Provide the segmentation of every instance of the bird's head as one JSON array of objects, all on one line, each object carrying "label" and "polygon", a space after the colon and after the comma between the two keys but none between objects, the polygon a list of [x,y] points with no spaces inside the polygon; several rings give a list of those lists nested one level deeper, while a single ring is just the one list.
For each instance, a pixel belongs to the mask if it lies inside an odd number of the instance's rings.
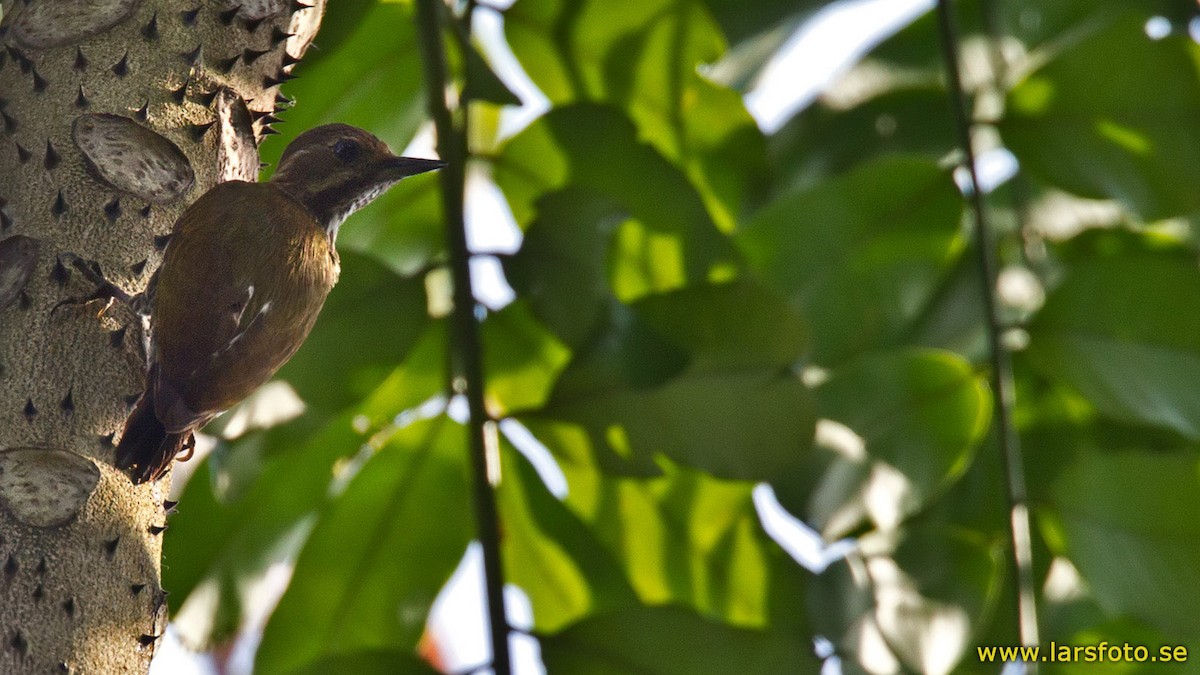
[{"label": "bird's head", "polygon": [[385,144],[373,135],[361,129],[343,124],[327,124],[304,132],[291,142],[285,150],[271,182],[304,204],[326,230],[332,243],[342,222],[353,212],[366,205],[403,178],[444,167],[444,161],[403,157],[393,154]]}]

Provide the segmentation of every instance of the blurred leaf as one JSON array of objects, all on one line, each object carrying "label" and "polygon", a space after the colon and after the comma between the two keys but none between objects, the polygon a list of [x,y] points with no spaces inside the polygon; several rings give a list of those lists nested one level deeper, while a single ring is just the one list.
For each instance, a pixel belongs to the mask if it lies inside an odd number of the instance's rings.
[{"label": "blurred leaf", "polygon": [[[944,491],[928,502],[925,508],[916,518],[945,523],[949,526],[970,530],[986,538],[1009,539],[1011,535],[1011,511],[1004,456],[1000,453],[995,433],[985,433],[972,452],[970,461],[964,473],[953,481]],[[1025,447],[1023,435],[1021,449],[1027,460],[1026,475],[1030,482],[1040,480],[1040,476],[1035,477],[1030,456],[1036,450]],[[1039,575],[1049,563],[1049,555],[1042,555],[1040,549],[1035,552],[1035,569]],[[1015,635],[1017,631],[1014,612],[1011,632]],[[1016,596],[1006,594],[1006,605]],[[1034,536],[1035,550],[1040,544],[1040,539]],[[988,411],[989,423],[995,411]],[[1013,580],[1006,577],[1005,584]]]},{"label": "blurred leaf", "polygon": [[1017,404],[1013,413],[1014,423],[1021,432],[1021,445],[1026,458],[1026,484],[1031,495],[1037,500],[1048,494],[1063,472],[1084,452],[1110,453],[1134,447],[1151,452],[1172,452],[1191,443],[1187,436],[1169,428],[1147,424],[1122,422],[1100,414],[1093,404],[1068,383],[1058,380],[1048,380],[1036,369],[1019,359],[1015,365],[1017,376]]},{"label": "blurred leaf", "polygon": [[594,458],[597,454],[586,431],[574,424],[524,417],[520,421],[553,452],[569,483],[566,505],[590,528],[592,535],[620,562],[640,601],[646,604],[685,604],[714,619],[740,626],[762,627],[787,610],[774,606],[782,600],[772,596],[773,585],[790,583],[788,574],[775,569],[774,556],[778,548],[762,531],[751,494],[753,486],[749,483],[722,481],[693,470],[666,464],[662,477],[651,479],[615,478],[601,471]]},{"label": "blurred leaf", "polygon": [[336,10],[323,12],[317,40],[318,48],[307,51],[303,57],[306,65],[322,60],[327,54],[337,54],[343,43],[351,37],[375,6],[380,4],[380,0],[344,0],[337,4]]},{"label": "blurred leaf", "polygon": [[1160,630],[1174,641],[1195,640],[1200,634],[1195,618],[1200,611],[1200,585],[1192,571],[1200,565],[1200,505],[1194,497],[1200,487],[1200,462],[1193,450],[1166,453],[1126,452],[1082,454],[1062,475],[1052,491],[1051,501],[1037,510],[1038,520],[1053,548],[1073,562],[1100,604],[1112,617],[1126,614]]},{"label": "blurred leaf", "polygon": [[701,3],[691,1],[629,0],[567,2],[563,0],[519,0],[505,14],[506,33],[511,47],[532,79],[554,103],[585,99],[624,102],[639,99],[666,101],[668,110],[678,105],[682,81],[700,63],[713,62],[724,49],[724,39]]},{"label": "blurred leaf", "polygon": [[989,354],[986,335],[986,324],[983,312],[982,290],[978,270],[978,260],[976,255],[960,255],[954,266],[938,287],[922,313],[911,325],[903,343],[952,351],[957,353],[976,365],[986,362]]},{"label": "blurred leaf", "polygon": [[437,675],[441,672],[411,653],[397,650],[372,650],[346,654],[339,654],[323,658],[299,669],[288,671],[290,675],[324,675],[346,673],[358,673],[364,675],[376,673],[402,673],[406,675]]},{"label": "blurred leaf", "polygon": [[[873,48],[863,60],[873,68],[893,77],[899,76],[908,79],[910,84],[918,81],[928,84],[935,84],[941,81],[944,68],[940,31],[935,3],[926,1],[922,5],[925,11],[919,14],[908,24]],[[954,4],[956,27],[961,40],[980,34],[983,29],[982,0],[960,0]]]},{"label": "blurred leaf", "polygon": [[[262,149],[262,160],[275,164],[285,147],[300,133],[318,125],[337,122],[360,127],[376,134],[396,151],[407,145],[425,118],[422,75],[411,8],[404,3],[372,2],[362,18],[354,23],[353,29],[312,62],[302,61],[295,71],[300,77],[283,85],[283,93],[297,100],[297,105],[283,114],[287,124],[280,125],[281,134]],[[342,11],[340,5],[328,12],[335,15]]]},{"label": "blurred leaf", "polygon": [[920,315],[964,246],[959,226],[963,201],[949,174],[927,159],[903,156],[886,156],[864,164],[848,174],[806,190],[786,195],[761,210],[736,237],[751,265],[764,280],[802,309],[814,334],[813,359],[822,366],[832,366],[861,352],[897,341]]},{"label": "blurred leaf", "polygon": [[530,77],[556,106],[582,101],[600,101],[621,107],[638,128],[638,136],[687,173],[718,225],[725,230],[757,200],[768,177],[763,137],[737,93],[714,84],[697,74],[698,65],[712,63],[725,51],[724,39],[703,4],[693,0],[584,0],[578,3],[561,0],[521,0],[505,13],[506,33],[511,47]]},{"label": "blurred leaf", "polygon": [[615,555],[608,552],[589,530],[580,518],[549,492],[532,465],[506,442],[503,457],[503,480],[498,489],[498,504],[505,532],[503,553],[507,581],[522,588],[532,603],[535,631],[555,632],[587,615],[636,604],[636,598]]},{"label": "blurred leaf", "polygon": [[483,347],[487,405],[495,417],[501,417],[515,409],[536,408],[544,403],[559,372],[566,366],[572,353],[539,323],[523,300],[518,300],[487,316],[480,329]]},{"label": "blurred leaf", "polygon": [[930,350],[909,349],[863,357],[831,372],[829,380],[816,389],[819,416],[845,425],[861,439],[867,455],[858,458],[846,453],[839,461],[860,466],[857,471],[847,467],[826,474],[826,481],[810,508],[796,512],[808,512],[829,540],[841,538],[855,521],[851,513],[869,517],[877,528],[892,529],[925,506],[965,472],[989,424],[991,412],[989,389],[984,379],[973,372],[970,365],[955,354]]},{"label": "blurred leaf", "polygon": [[425,333],[413,347],[400,367],[396,367],[391,373],[376,389],[363,399],[357,408],[358,418],[357,423],[365,422],[367,430],[376,431],[396,422],[397,416],[435,397],[449,398],[447,391],[446,372],[448,335],[444,321],[431,322]]},{"label": "blurred leaf", "polygon": [[[1069,574],[1077,585],[1067,586],[1068,594],[1065,598],[1046,599],[1041,606],[1040,628],[1043,644],[1052,639],[1058,650],[1075,646],[1098,645],[1102,643],[1146,646],[1150,655],[1158,656],[1158,646],[1173,647],[1171,638],[1129,617],[1109,618],[1097,604],[1069,562],[1059,557],[1056,563],[1061,571],[1070,570],[1054,582],[1061,587],[1066,584],[1064,578]],[[1061,660],[1039,664],[1039,670],[1048,673],[1070,675],[1152,673],[1162,672],[1163,664],[1149,661],[1143,663],[1106,661],[1101,663],[1096,660],[1089,662],[1081,659],[1077,661]],[[1194,667],[1181,665],[1177,666],[1181,672],[1194,672]],[[1013,640],[1008,642],[998,644],[1013,644]]]},{"label": "blurred leaf", "polygon": [[[998,601],[1008,570],[1006,564],[1007,540],[1002,537],[985,537],[968,530],[933,525],[914,529],[908,533],[894,553],[891,561],[907,578],[894,585],[918,593],[920,598],[915,607],[904,599],[898,599],[888,591],[889,581],[883,581],[877,590],[875,611],[879,626],[887,642],[910,667],[925,672],[949,672],[954,659],[969,662],[977,658],[974,648],[979,633],[988,623]],[[881,570],[874,570],[877,579],[883,575]]]},{"label": "blurred leaf", "polygon": [[343,252],[341,256],[344,273],[330,296],[312,333],[298,352],[280,371],[279,377],[290,382],[307,405],[330,411],[340,410],[360,400],[375,389],[405,356],[429,326],[424,285],[421,278],[402,279],[375,261],[355,253]]},{"label": "blurred leaf", "polygon": [[527,229],[520,249],[511,257],[503,260],[505,276],[519,296],[526,299],[535,315],[568,346],[579,346],[595,331],[605,317],[612,296],[605,269],[606,257],[600,254],[608,248],[615,228],[627,216],[622,208],[611,199],[582,188],[568,188],[562,191],[545,194],[537,203],[537,215]]},{"label": "blurred leaf", "polygon": [[1056,186],[1085,197],[1118,199],[1149,220],[1184,214],[1200,208],[1200,193],[1191,187],[1200,183],[1200,162],[1190,148],[1200,147],[1200,131],[1193,122],[1200,117],[1200,80],[1197,69],[1200,46],[1185,36],[1171,36],[1155,41],[1146,36],[1143,19],[1131,17],[1088,37],[1030,74],[1009,93],[1007,116],[999,126],[1005,141],[1026,169]]},{"label": "blurred leaf", "polygon": [[559,379],[547,404],[536,416],[577,422],[587,429],[603,458],[647,461],[661,452],[675,460],[725,478],[764,479],[798,465],[811,443],[814,420],[810,393],[787,369],[800,357],[806,345],[804,326],[777,298],[750,283],[736,283],[693,287],[640,300],[613,324],[614,330],[593,349],[577,357]]},{"label": "blurred leaf", "polygon": [[[753,88],[765,69],[789,42],[800,26],[814,14],[812,10],[802,9],[783,18],[773,26],[763,27],[762,31],[731,43],[730,47],[717,63],[706,70],[705,76],[717,83],[744,93]],[[731,12],[726,16],[716,16],[725,26],[728,17],[736,16],[736,12]],[[724,4],[726,0],[715,0],[708,4]],[[734,6],[738,3],[728,3]]]},{"label": "blurred leaf", "polygon": [[[230,476],[214,469],[213,455],[198,468],[179,499],[185,506],[171,518],[171,536],[165,537],[163,584],[170,592],[178,624],[189,644],[197,648],[230,636],[241,622],[243,601],[272,564],[289,560],[299,550],[312,525],[312,517],[327,501],[337,462],[357,454],[371,431],[391,422],[398,414],[442,392],[444,385],[444,358],[436,357],[444,347],[444,331],[435,323],[405,361],[359,408],[351,408],[314,426],[311,413],[266,431],[255,431],[216,451],[258,459],[257,472],[250,476]],[[359,418],[367,420],[365,427],[356,425]]]},{"label": "blurred leaf", "polygon": [[456,567],[472,537],[464,429],[442,416],[401,428],[359,471],[347,488],[318,521],[297,560],[291,583],[265,628],[256,659],[256,673],[286,673],[329,657],[374,650],[416,651],[431,604]]},{"label": "blurred leaf", "polygon": [[1172,429],[1193,439],[1200,438],[1200,401],[1195,394],[1195,383],[1200,380],[1200,271],[1189,257],[1165,254],[1141,254],[1086,261],[1071,269],[1062,284],[1048,296],[1046,304],[1030,327],[1030,345],[1025,354],[1032,364],[1047,377],[1070,384],[1106,415],[1123,422],[1155,425]]},{"label": "blurred leaf", "polygon": [[1052,243],[1047,250],[1050,258],[1060,266],[1059,273],[1051,286],[1052,291],[1074,267],[1090,265],[1102,260],[1125,258],[1160,257],[1182,263],[1195,260],[1194,248],[1187,233],[1177,228],[1158,229],[1122,222],[1112,227],[1099,227],[1087,229],[1063,241]]},{"label": "blurred leaf", "polygon": [[500,105],[521,105],[521,101],[504,83],[496,74],[488,63],[472,44],[466,55],[466,84],[464,96],[472,101],[479,100],[486,101]]},{"label": "blurred leaf", "polygon": [[813,417],[809,392],[792,377],[743,373],[686,377],[669,383],[644,396],[630,390],[565,402],[553,401],[544,413],[554,418],[575,421],[590,429],[596,442],[605,444],[610,451],[620,456],[659,451],[681,462],[727,478],[764,479],[797,463],[811,443]]},{"label": "blurred leaf", "polygon": [[779,2],[775,0],[703,0],[729,40],[736,43],[761,32],[771,30],[780,25],[792,27],[799,23],[801,16],[807,16],[830,5],[836,4],[836,0],[793,0],[789,2]]},{"label": "blurred leaf", "polygon": [[[940,156],[954,148],[949,103],[943,84],[944,69],[936,11],[926,11],[876,46],[832,86],[837,95],[830,100],[818,100],[798,113],[769,140],[773,153],[792,186],[807,185],[831,172],[844,171],[855,157],[870,157],[882,151],[921,152]],[[1152,15],[1169,17],[1179,33],[1197,9],[1191,0],[1147,0],[1133,4],[1123,0],[1017,0],[993,5],[977,0],[960,0],[954,4],[960,40],[967,45],[960,58],[964,72],[981,74],[967,82],[973,97],[976,88],[992,86],[983,77],[994,65],[982,42],[988,38],[991,21],[1000,39],[1009,41],[1004,50],[1009,72],[1024,72],[1056,58],[1059,53],[1126,17],[1141,27]],[[1051,149],[1044,154],[1051,162],[1057,157]],[[1085,75],[1095,77],[1100,68]]]},{"label": "blurred leaf", "polygon": [[[722,231],[731,231],[766,200],[769,186],[773,181],[765,137],[748,111],[740,94],[692,74],[694,80],[691,91],[685,91],[680,113],[682,130],[678,149],[665,151],[667,157],[678,157],[675,161],[683,165],[690,180],[697,188],[715,222]],[[643,122],[638,125],[644,129],[649,125]],[[651,131],[647,137],[654,139]]]},{"label": "blurred leaf", "polygon": [[645,297],[630,307],[650,329],[691,354],[690,371],[720,371],[768,366],[789,366],[802,357],[807,348],[808,336],[803,321],[774,294],[747,280],[693,287],[676,292]]},{"label": "blurred leaf", "polygon": [[1130,17],[1143,23],[1153,16],[1163,16],[1181,28],[1196,11],[1196,3],[1191,0],[1142,0],[1132,3],[1121,0],[1058,0],[1051,2],[1036,0],[1012,0],[1003,4],[1002,16],[1008,29],[1030,47],[1042,46],[1046,42],[1050,47],[1068,45],[1087,33],[1102,29],[1125,17]]},{"label": "blurred leaf", "polygon": [[769,139],[772,156],[782,170],[780,185],[784,190],[811,186],[831,176],[846,172],[862,162],[891,153],[924,154],[932,160],[939,160],[957,147],[948,95],[939,84],[898,86],[843,110],[820,99],[798,113]]},{"label": "blurred leaf", "polygon": [[639,607],[619,610],[588,619],[556,635],[540,637],[543,660],[548,672],[575,675],[624,675],[635,672],[646,675],[680,675],[738,673],[801,675],[807,673],[819,673],[821,669],[808,636],[790,632],[733,628],[706,620],[685,609],[674,607]]},{"label": "blurred leaf", "polygon": [[975,661],[976,637],[995,608],[1004,575],[1004,539],[988,539],[972,531],[936,523],[924,523],[901,532],[897,541],[871,542],[868,546],[882,549],[863,556],[855,555],[830,567],[813,584],[811,611],[816,631],[833,639],[837,652],[852,672],[876,672],[899,669],[927,673],[953,673],[960,660]]},{"label": "blurred leaf", "polygon": [[495,181],[504,191],[518,223],[525,227],[535,215],[535,204],[543,195],[568,188],[581,189],[622,206],[656,240],[655,258],[664,269],[646,277],[641,292],[666,291],[689,283],[709,280],[714,274],[738,268],[738,254],[728,239],[720,233],[690,182],[655,150],[639,142],[635,128],[618,110],[597,104],[583,103],[554,109],[511,140],[495,162]]},{"label": "blurred leaf", "polygon": [[[212,462],[205,462],[192,477],[179,500],[189,505],[171,518],[171,536],[164,540],[163,585],[179,603],[174,618],[187,643],[196,649],[229,639],[241,623],[253,584],[262,578],[273,564],[286,561],[300,548],[312,525],[311,517],[326,499],[335,460],[355,454],[367,439],[353,431],[350,413],[335,418],[300,447],[292,447],[265,463],[258,478],[236,502],[221,503],[212,476]],[[238,446],[261,441],[262,432],[242,440]]]}]

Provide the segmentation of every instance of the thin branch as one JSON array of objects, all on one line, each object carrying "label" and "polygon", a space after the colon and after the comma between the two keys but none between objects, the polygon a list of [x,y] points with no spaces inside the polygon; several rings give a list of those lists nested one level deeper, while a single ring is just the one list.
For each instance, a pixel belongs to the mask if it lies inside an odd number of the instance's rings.
[{"label": "thin branch", "polygon": [[[1016,569],[1017,602],[1020,638],[1025,646],[1038,645],[1039,635],[1032,557],[1031,530],[1022,454],[1011,421],[1011,414],[1014,398],[1010,355],[1002,343],[1002,326],[994,293],[996,282],[995,244],[992,240],[983,196],[980,190],[970,122],[958,62],[959,44],[950,0],[938,0],[937,7],[941,42],[956,125],[970,177],[969,195],[977,243],[978,261],[991,364],[991,383],[995,398],[995,429],[1005,465],[1007,488],[1011,504],[1010,525]],[[1036,671],[1036,664],[1030,663],[1029,670]]]},{"label": "thin branch", "polygon": [[451,318],[454,338],[456,370],[453,375],[452,390],[466,396],[469,411],[468,432],[477,533],[483,550],[485,587],[494,672],[498,675],[511,675],[512,669],[508,639],[509,629],[506,617],[498,519],[493,487],[499,480],[499,461],[494,443],[489,443],[488,425],[492,424],[484,405],[483,357],[469,268],[470,255],[465,232],[464,202],[468,136],[465,87],[453,112],[444,94],[451,83],[446,64],[442,22],[446,8],[439,0],[419,0],[416,4],[419,40],[422,51],[429,110],[436,126],[438,151],[447,164],[440,174],[447,242],[453,283],[454,312]]}]

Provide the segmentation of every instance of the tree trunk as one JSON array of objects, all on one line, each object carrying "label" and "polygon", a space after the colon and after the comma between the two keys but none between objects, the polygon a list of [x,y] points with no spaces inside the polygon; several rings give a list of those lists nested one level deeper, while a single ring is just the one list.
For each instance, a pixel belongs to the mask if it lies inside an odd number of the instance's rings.
[{"label": "tree trunk", "polygon": [[252,0],[0,0],[4,49],[0,56],[0,513],[0,673],[145,673],[167,619],[159,572],[169,479],[137,487],[112,467],[114,439],[144,382],[143,326],[131,308],[97,301],[57,305],[95,290],[64,253],[97,262],[109,280],[130,293],[142,292],[159,262],[174,221],[188,204],[219,180],[257,176],[257,143],[277,106],[277,85],[315,36],[324,1]]}]

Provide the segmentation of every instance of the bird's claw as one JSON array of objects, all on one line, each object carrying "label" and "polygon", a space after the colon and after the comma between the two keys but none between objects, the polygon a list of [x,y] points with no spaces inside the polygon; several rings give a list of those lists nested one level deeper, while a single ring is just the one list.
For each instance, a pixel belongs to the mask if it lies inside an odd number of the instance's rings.
[{"label": "bird's claw", "polygon": [[96,285],[96,289],[88,296],[67,298],[55,304],[51,311],[52,313],[64,306],[73,306],[84,305],[97,300],[107,299],[108,301],[96,316],[102,316],[111,306],[114,300],[128,306],[139,314],[145,314],[142,294],[131,295],[111,282],[106,278],[97,262],[85,259],[71,252],[63,252],[58,255],[58,262],[64,266],[68,265],[76,270],[86,279]]},{"label": "bird's claw", "polygon": [[185,442],[180,452],[175,455],[175,461],[182,462],[186,462],[193,457],[195,449],[195,435],[190,433],[188,438]]}]

